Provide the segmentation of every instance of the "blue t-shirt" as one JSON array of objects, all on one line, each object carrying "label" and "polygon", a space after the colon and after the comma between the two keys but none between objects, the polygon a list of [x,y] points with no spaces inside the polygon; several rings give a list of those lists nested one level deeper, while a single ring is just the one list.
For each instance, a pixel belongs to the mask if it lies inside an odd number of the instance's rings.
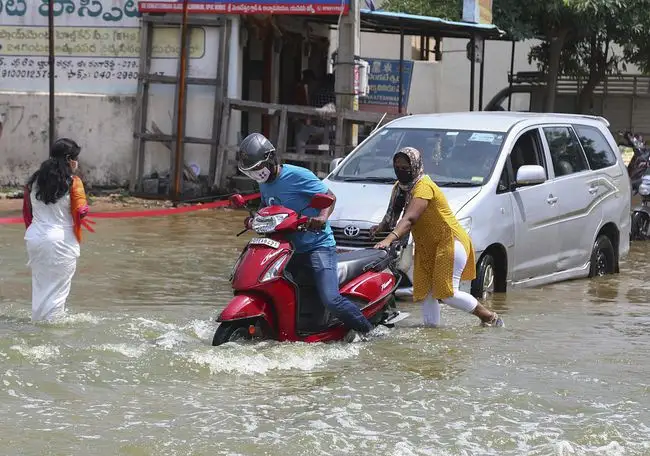
[{"label": "blue t-shirt", "polygon": [[[281,167],[279,174],[272,182],[259,184],[263,206],[280,205],[298,212],[302,210],[302,214],[309,217],[315,217],[321,212],[312,208],[305,209],[309,204],[314,194],[321,193],[327,193],[328,188],[316,175],[306,168],[286,164]],[[332,247],[336,245],[330,225],[328,221],[320,232],[309,231],[293,233],[289,239],[292,243],[297,253],[304,253],[325,247]]]}]

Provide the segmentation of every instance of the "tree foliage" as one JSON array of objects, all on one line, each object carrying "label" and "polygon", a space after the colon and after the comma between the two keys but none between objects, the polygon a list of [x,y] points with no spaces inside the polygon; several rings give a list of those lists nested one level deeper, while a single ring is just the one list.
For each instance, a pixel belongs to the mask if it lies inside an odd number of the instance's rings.
[{"label": "tree foliage", "polygon": [[[515,40],[538,38],[542,42],[530,50],[529,61],[535,61],[547,78],[546,111],[553,111],[558,75],[564,75],[580,78],[583,83],[576,108],[580,111],[587,110],[595,88],[609,75],[625,69],[625,62],[633,63],[646,73],[650,72],[650,0],[493,0],[494,23],[505,31]],[[462,17],[462,0],[386,0],[380,7],[390,10],[440,17],[457,20]],[[623,51],[613,51],[617,46]]]},{"label": "tree foliage", "polygon": [[[637,65],[645,71],[650,70],[650,43],[647,37],[650,26],[650,0],[558,0],[521,2],[514,0],[495,0],[495,23],[511,32],[514,38],[540,38],[543,42],[532,49],[528,60],[537,62],[539,68],[547,73],[548,82],[547,110],[553,110],[557,77],[563,75],[580,78],[583,83],[576,108],[581,113],[588,109],[595,88],[608,75],[626,69],[626,61]],[[614,44],[620,46],[624,51],[616,53]]]}]

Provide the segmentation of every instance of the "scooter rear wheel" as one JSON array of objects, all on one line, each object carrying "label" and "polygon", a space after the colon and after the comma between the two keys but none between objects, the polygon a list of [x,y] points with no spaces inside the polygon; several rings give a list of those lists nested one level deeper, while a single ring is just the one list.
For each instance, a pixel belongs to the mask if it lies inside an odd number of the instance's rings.
[{"label": "scooter rear wheel", "polygon": [[217,329],[213,338],[212,346],[218,346],[228,342],[251,340],[252,338],[249,332],[249,324],[240,324],[222,323]]}]

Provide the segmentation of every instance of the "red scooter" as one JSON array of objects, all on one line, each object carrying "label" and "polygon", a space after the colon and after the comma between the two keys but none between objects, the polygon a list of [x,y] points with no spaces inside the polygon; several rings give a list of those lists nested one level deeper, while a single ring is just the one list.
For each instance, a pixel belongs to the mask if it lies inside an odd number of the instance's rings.
[{"label": "red scooter", "polygon": [[[283,341],[323,342],[342,340],[348,331],[339,320],[330,314],[319,298],[311,271],[292,266],[293,247],[287,239],[287,234],[306,230],[308,217],[282,206],[263,207],[256,215],[251,212],[251,227],[257,234],[269,236],[252,238],[236,262],[230,279],[234,292],[234,297],[216,319],[220,324],[213,338],[213,346],[236,340],[269,339]],[[394,293],[398,286],[401,276],[396,267],[398,256],[397,247],[389,250],[366,249],[338,254],[338,271],[340,292],[358,306],[373,325],[384,325],[392,328],[395,323],[406,318],[409,314],[397,311]],[[335,200],[327,194],[315,194],[308,207],[320,210],[330,207]],[[231,206],[241,208],[246,204],[240,194],[230,198]],[[245,233],[248,228],[237,235]]]}]

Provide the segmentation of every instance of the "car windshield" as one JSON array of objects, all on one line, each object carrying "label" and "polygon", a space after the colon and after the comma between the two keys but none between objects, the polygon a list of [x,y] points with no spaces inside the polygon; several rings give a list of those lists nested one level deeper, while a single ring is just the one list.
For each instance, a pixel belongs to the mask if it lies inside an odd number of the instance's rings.
[{"label": "car windshield", "polygon": [[497,159],[503,141],[506,133],[466,130],[384,128],[359,147],[345,164],[330,179],[339,181],[393,183],[396,179],[392,161],[394,154],[402,148],[409,146],[418,149],[422,155],[424,170],[439,186],[453,186],[464,187],[481,186],[489,179]]}]

